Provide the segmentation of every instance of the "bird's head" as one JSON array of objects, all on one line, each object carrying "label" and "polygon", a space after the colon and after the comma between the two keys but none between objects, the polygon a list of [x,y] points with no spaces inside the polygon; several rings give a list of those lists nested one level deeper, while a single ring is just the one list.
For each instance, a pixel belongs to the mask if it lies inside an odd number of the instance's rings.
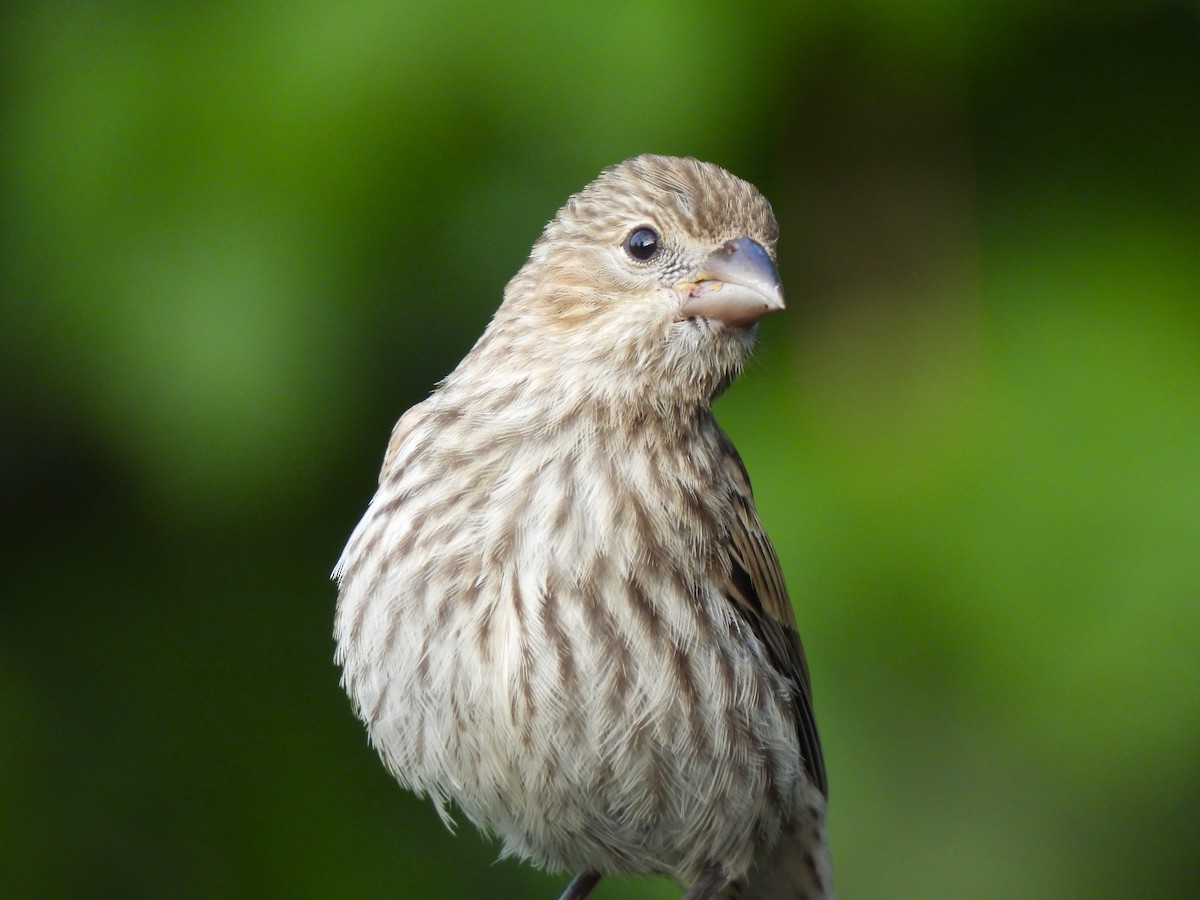
[{"label": "bird's head", "polygon": [[706,403],[737,374],[753,346],[756,321],[785,305],[774,259],[777,225],[769,203],[753,186],[716,166],[692,159],[644,155],[609,168],[564,205],[536,243],[525,266],[510,283],[491,330],[504,333],[510,348],[520,357],[557,364],[559,372],[590,379],[601,391],[625,393],[653,401]]}]

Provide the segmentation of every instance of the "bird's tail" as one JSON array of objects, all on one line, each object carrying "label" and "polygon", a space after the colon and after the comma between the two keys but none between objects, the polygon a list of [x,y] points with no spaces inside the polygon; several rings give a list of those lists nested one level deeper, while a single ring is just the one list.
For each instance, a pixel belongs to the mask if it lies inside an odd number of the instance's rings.
[{"label": "bird's tail", "polygon": [[795,822],[785,825],[780,838],[771,851],[765,854],[754,864],[745,877],[727,887],[720,895],[721,900],[833,900],[831,860],[822,817],[815,821]]}]

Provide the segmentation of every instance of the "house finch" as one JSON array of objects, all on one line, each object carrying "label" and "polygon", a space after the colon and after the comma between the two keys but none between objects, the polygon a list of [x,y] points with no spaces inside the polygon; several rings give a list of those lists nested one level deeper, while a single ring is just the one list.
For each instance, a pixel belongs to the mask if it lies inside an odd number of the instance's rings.
[{"label": "house finch", "polygon": [[718,167],[691,159],[641,155],[609,169],[568,201],[544,230],[481,339],[431,395],[402,416],[390,439],[376,493],[336,567],[340,590],[334,631],[343,684],[386,766],[406,788],[431,797],[447,823],[450,803],[512,854],[544,868],[579,873],[562,897],[582,899],[602,875],[666,875],[688,888],[687,900],[721,896],[746,900],[795,900],[830,896],[830,867],[824,836],[826,780],[813,713],[807,668],[777,558],[757,518],[747,474],[732,443],[714,420],[709,404],[734,378],[751,352],[758,318],[784,305],[773,256],[777,227],[771,208],[754,187]]}]

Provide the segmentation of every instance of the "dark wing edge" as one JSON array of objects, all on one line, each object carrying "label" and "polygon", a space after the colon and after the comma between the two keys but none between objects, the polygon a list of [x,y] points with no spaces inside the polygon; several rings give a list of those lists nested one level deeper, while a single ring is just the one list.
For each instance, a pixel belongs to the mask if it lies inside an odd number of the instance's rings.
[{"label": "dark wing edge", "polygon": [[736,450],[726,436],[725,441],[729,475],[735,488],[733,500],[736,512],[730,546],[731,570],[726,592],[734,607],[763,644],[775,668],[795,682],[796,719],[802,757],[812,780],[824,796],[828,796],[827,776],[813,707],[811,686],[807,664],[797,628],[794,610],[790,602],[778,558],[761,524],[754,506],[749,477]]}]

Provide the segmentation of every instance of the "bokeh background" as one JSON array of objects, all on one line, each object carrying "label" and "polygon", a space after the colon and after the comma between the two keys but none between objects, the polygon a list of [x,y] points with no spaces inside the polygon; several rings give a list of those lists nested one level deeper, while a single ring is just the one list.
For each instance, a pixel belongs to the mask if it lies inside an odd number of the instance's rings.
[{"label": "bokeh background", "polygon": [[[829,767],[837,885],[843,898],[1200,897],[1200,8],[1194,2],[956,0],[740,5],[616,0],[605,5],[375,2],[107,3],[11,0],[0,13],[0,572],[0,896],[18,898],[552,898],[565,882],[505,860],[467,826],[455,837],[383,772],[340,690],[332,657],[333,563],[368,499],[390,427],[474,342],[546,218],[604,166],[646,150],[715,160],[758,184],[777,207],[788,311],[763,323],[761,353],[717,409],[754,475],[761,513],[780,551],[808,650]],[[679,889],[653,880],[602,883],[595,897],[677,898]]]}]

